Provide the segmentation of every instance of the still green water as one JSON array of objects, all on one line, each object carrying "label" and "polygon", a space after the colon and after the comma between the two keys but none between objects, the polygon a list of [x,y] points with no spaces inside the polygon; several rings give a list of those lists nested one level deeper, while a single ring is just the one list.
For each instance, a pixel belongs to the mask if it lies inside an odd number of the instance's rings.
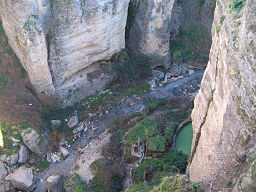
[{"label": "still green water", "polygon": [[192,123],[190,123],[188,124],[181,129],[181,130],[176,137],[176,142],[175,140],[176,146],[176,148],[179,152],[180,150],[184,153],[188,155],[190,155],[191,151],[192,139],[193,134],[192,127]]}]

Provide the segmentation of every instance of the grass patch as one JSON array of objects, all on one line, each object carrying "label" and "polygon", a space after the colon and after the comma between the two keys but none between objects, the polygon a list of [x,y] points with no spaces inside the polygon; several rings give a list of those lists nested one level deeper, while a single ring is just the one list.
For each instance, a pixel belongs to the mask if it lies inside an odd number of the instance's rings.
[{"label": "grass patch", "polygon": [[155,119],[148,117],[146,117],[140,122],[138,124],[131,128],[130,132],[128,134],[125,139],[128,143],[133,144],[135,144],[138,140],[139,138],[142,142],[143,141],[152,136],[160,134],[159,133],[159,131],[157,127],[157,122]]},{"label": "grass patch", "polygon": [[147,150],[151,152],[165,152],[166,148],[166,138],[163,136],[161,136],[157,135],[159,136],[149,137],[147,140]]},{"label": "grass patch", "polygon": [[64,185],[66,190],[69,192],[90,192],[87,190],[87,186],[85,182],[83,181],[82,181],[81,177],[77,174],[76,173],[71,175],[65,180],[65,185]]},{"label": "grass patch", "polygon": [[0,155],[7,154],[7,155],[11,155],[17,153],[18,149],[19,148],[15,147],[12,146],[13,142],[11,139],[12,138],[19,139],[21,142],[22,144],[22,139],[21,132],[29,127],[29,124],[25,122],[19,125],[17,125],[10,123],[4,122],[0,122],[0,129],[2,133],[3,139],[3,146],[4,147],[0,148]]},{"label": "grass patch", "polygon": [[131,89],[129,89],[122,94],[123,96],[127,96],[127,97],[137,94],[143,94],[149,91],[150,91],[150,86],[146,83],[143,84],[135,88]]},{"label": "grass patch", "polygon": [[50,163],[47,161],[44,161],[40,162],[38,165],[37,163],[36,170],[38,173],[39,173],[43,171],[49,167]]}]

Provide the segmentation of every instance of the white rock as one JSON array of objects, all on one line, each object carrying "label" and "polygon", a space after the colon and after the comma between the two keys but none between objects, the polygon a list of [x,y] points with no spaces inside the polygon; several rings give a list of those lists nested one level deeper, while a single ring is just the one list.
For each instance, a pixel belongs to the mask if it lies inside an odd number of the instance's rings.
[{"label": "white rock", "polygon": [[66,148],[61,146],[59,149],[61,153],[64,157],[65,159],[70,153]]},{"label": "white rock", "polygon": [[17,139],[12,137],[11,140],[15,143],[19,143],[21,141]]},{"label": "white rock", "polygon": [[6,154],[0,156],[0,161],[6,162],[7,156]]},{"label": "white rock", "polygon": [[85,127],[85,124],[82,122],[80,122],[77,127],[73,130],[73,134],[76,134],[83,131]]},{"label": "white rock", "polygon": [[153,78],[152,80],[148,81],[148,85],[149,84],[151,89],[154,89],[156,86],[156,82]]},{"label": "white rock", "polygon": [[61,125],[61,120],[51,120],[51,125],[54,127],[60,127]]},{"label": "white rock", "polygon": [[54,153],[53,153],[51,157],[52,162],[56,163],[57,162],[61,161],[61,157],[58,155]]},{"label": "white rock", "polygon": [[12,185],[16,188],[20,190],[28,191],[32,191],[34,187],[34,176],[32,170],[32,169],[22,166],[13,173],[9,174],[6,179],[7,180],[11,181]]},{"label": "white rock", "polygon": [[43,156],[46,152],[47,148],[47,141],[45,137],[45,136],[38,134],[38,132],[31,128],[29,128],[24,131],[23,131],[21,135],[22,135],[23,140],[25,144],[31,151],[35,153],[39,156]]},{"label": "white rock", "polygon": [[18,163],[19,155],[18,154],[15,154],[10,156],[11,157],[10,162],[11,165],[16,165],[14,164]]},{"label": "white rock", "polygon": [[159,81],[162,80],[165,76],[166,75],[162,72],[157,70],[152,70],[152,74],[153,78],[157,78]]},{"label": "white rock", "polygon": [[3,162],[0,161],[0,180],[6,177],[7,173],[7,171],[3,163]]},{"label": "white rock", "polygon": [[11,190],[11,185],[9,181],[1,181],[0,184],[0,192],[10,192]]},{"label": "white rock", "polygon": [[77,126],[79,122],[79,120],[78,116],[72,116],[69,120],[67,124],[67,125],[69,128],[73,128]]},{"label": "white rock", "polygon": [[20,148],[18,152],[18,157],[19,155],[18,162],[21,163],[26,163],[29,159],[29,152],[26,146],[22,145],[20,145]]},{"label": "white rock", "polygon": [[193,73],[196,71],[192,70],[189,70],[189,75],[195,74]]}]

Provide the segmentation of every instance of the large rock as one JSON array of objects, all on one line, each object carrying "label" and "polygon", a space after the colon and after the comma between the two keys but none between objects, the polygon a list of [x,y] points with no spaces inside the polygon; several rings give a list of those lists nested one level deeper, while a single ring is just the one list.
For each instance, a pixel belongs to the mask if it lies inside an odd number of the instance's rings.
[{"label": "large rock", "polygon": [[46,182],[47,188],[48,191],[51,192],[63,192],[64,190],[64,177],[59,175],[53,175],[49,177],[48,177]]},{"label": "large rock", "polygon": [[154,61],[154,66],[163,65],[169,67],[171,63],[171,56],[169,44],[170,42],[170,25],[172,16],[172,12],[174,0],[157,0],[159,1],[151,0],[146,1],[142,0],[132,0],[130,9],[132,15],[130,15],[131,20],[128,21],[128,27],[129,33],[128,42],[127,46],[132,50],[141,52],[141,53],[155,57],[158,61],[155,63]]},{"label": "large rock", "polygon": [[7,171],[3,163],[3,162],[0,161],[0,180],[6,176],[7,175]]},{"label": "large rock", "polygon": [[22,137],[25,144],[30,150],[40,156],[42,156],[46,153],[47,147],[47,141],[45,137],[41,135],[36,131],[33,129],[29,128],[22,132]]},{"label": "large rock", "polygon": [[27,1],[0,1],[0,13],[5,31],[8,37],[10,45],[14,50],[27,72],[32,84],[41,98],[47,95],[55,97],[65,105],[70,104],[85,96],[93,93],[97,90],[103,89],[106,84],[108,84],[112,77],[108,72],[109,68],[107,63],[101,65],[98,61],[109,60],[113,54],[119,51],[125,47],[125,29],[129,0],[69,0],[67,1],[33,0]]},{"label": "large rock", "polygon": [[18,163],[26,163],[29,159],[29,152],[26,146],[22,145],[21,144],[18,152],[18,158],[19,156],[18,161]]},{"label": "large rock", "polygon": [[10,192],[11,189],[11,185],[9,181],[0,181],[0,192]]},{"label": "large rock", "polygon": [[232,178],[240,164],[243,163],[244,155],[248,148],[255,145],[256,116],[256,107],[255,103],[256,99],[256,55],[255,51],[256,45],[256,25],[255,21],[256,17],[256,0],[241,1],[245,6],[240,10],[228,10],[229,0],[222,0],[217,3],[212,31],[213,33],[213,43],[211,51],[210,58],[201,86],[201,88],[195,100],[195,106],[192,115],[194,133],[190,167],[189,170],[192,181],[199,182],[212,183],[216,190],[221,190],[225,185],[226,180],[222,178]]},{"label": "large rock", "polygon": [[11,181],[12,185],[16,188],[20,190],[28,191],[32,191],[34,188],[34,176],[32,170],[32,169],[22,166],[13,173],[9,174],[6,179],[7,180]]}]

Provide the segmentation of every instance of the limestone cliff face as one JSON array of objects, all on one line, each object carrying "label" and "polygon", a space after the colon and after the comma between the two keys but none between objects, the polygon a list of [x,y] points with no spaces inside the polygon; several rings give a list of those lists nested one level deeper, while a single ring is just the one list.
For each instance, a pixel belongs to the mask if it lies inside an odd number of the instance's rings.
[{"label": "limestone cliff face", "polygon": [[248,151],[256,142],[256,102],[256,55],[255,51],[256,45],[256,25],[255,21],[256,17],[256,0],[251,0],[241,1],[237,6],[236,1],[223,0],[217,2],[215,13],[214,23],[212,28],[213,38],[213,42],[210,54],[210,59],[202,83],[201,88],[195,100],[195,107],[192,114],[194,133],[191,162],[189,170],[192,181],[202,182],[218,190],[224,187],[228,180],[232,180],[239,173],[241,162],[243,162]]},{"label": "limestone cliff face", "polygon": [[129,37],[127,43],[128,48],[132,49],[133,51],[137,51],[147,55],[150,55],[154,57],[158,60],[158,63],[153,63],[156,65],[164,65],[167,67],[169,67],[171,63],[171,58],[169,42],[170,42],[170,27],[174,0],[146,0],[148,1],[140,0],[132,0],[131,12],[133,12],[133,15],[131,15],[131,28],[129,32]]},{"label": "limestone cliff face", "polygon": [[68,105],[87,95],[91,94],[96,90],[102,89],[111,79],[111,74],[108,73],[108,63],[103,64],[98,62],[110,59],[112,55],[125,47],[125,29],[129,0],[44,0],[11,1],[5,0],[0,2],[0,12],[4,28],[8,37],[10,45],[14,50],[27,71],[30,79],[36,90],[39,95],[46,94],[54,97],[61,101],[64,105]]},{"label": "limestone cliff face", "polygon": [[201,67],[206,67],[207,63],[209,59],[209,54],[212,42],[211,31],[216,0],[205,0],[201,1],[197,0],[181,0],[183,1],[176,0],[173,7],[173,13],[172,13],[170,33],[171,34],[170,45],[172,57],[172,64],[178,64],[184,62],[190,65]]}]

